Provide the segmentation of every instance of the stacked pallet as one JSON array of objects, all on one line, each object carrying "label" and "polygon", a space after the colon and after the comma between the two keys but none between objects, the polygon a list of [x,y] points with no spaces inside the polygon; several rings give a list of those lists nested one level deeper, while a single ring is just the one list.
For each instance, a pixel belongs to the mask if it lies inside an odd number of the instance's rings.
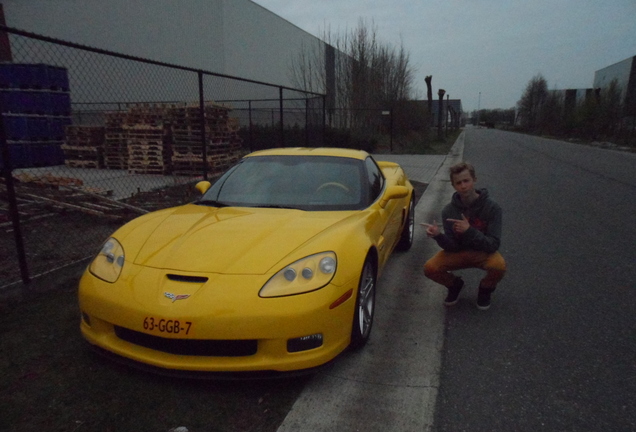
[{"label": "stacked pallet", "polygon": [[128,168],[129,172],[137,174],[165,174],[169,172],[169,151],[164,144],[167,142],[164,126],[154,126],[147,124],[136,124],[131,126],[124,126],[124,130],[127,137],[128,157]]},{"label": "stacked pallet", "polygon": [[[126,111],[105,112],[105,127],[101,128],[102,133],[100,137],[88,134],[86,127],[69,127],[67,134],[71,134],[65,147],[67,151],[67,165],[78,167],[102,167],[94,161],[101,161],[104,167],[110,169],[125,169],[134,174],[168,174],[200,176],[205,166],[210,174],[222,172],[239,159],[242,155],[241,140],[238,135],[239,125],[238,119],[228,117],[232,108],[208,102],[205,106],[202,122],[199,104],[184,105],[166,104],[138,104],[128,107]],[[206,162],[203,159],[203,131],[205,131]],[[80,136],[87,138],[80,145]],[[99,157],[91,153],[99,153]]]},{"label": "stacked pallet", "polygon": [[108,112],[105,115],[106,130],[105,135],[105,166],[110,169],[127,169],[135,173],[157,173],[164,174],[169,172],[170,148],[170,142],[168,133],[170,121],[168,110],[174,105],[158,104],[136,104],[129,107],[126,111]]},{"label": "stacked pallet", "polygon": [[86,126],[66,126],[66,138],[65,143],[61,147],[64,153],[65,165],[70,167],[83,168],[103,168],[104,127]]},{"label": "stacked pallet", "polygon": [[205,142],[207,170],[213,174],[222,172],[241,157],[241,140],[238,135],[238,120],[229,118],[231,108],[213,103],[207,103],[204,108],[204,114],[202,122],[199,105],[190,105],[171,108],[172,164],[173,175],[198,175],[202,172],[204,165],[202,146],[203,140],[203,131],[205,131]]},{"label": "stacked pallet", "polygon": [[128,153],[127,138],[123,128],[126,117],[126,112],[116,111],[118,112],[105,112],[105,130],[104,153],[104,164],[107,169],[128,169]]},{"label": "stacked pallet", "polygon": [[172,104],[146,103],[141,104],[135,104],[129,107],[126,113],[125,119],[125,123],[129,125],[137,125],[135,124],[154,126],[165,126],[169,121],[170,110],[177,105]]},{"label": "stacked pallet", "polygon": [[170,108],[174,105],[164,104],[135,104],[127,110],[124,128],[127,140],[128,156],[128,172],[139,174],[170,174],[170,165],[171,145],[169,133],[170,119]]}]

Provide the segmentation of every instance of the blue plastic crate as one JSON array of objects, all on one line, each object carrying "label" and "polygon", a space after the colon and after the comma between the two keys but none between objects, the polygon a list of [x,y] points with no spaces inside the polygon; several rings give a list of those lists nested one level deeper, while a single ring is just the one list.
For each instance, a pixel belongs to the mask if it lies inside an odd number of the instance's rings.
[{"label": "blue plastic crate", "polygon": [[0,64],[0,88],[19,89],[31,83],[33,79],[31,69],[22,64],[8,63]]},{"label": "blue plastic crate", "polygon": [[22,116],[14,116],[4,115],[3,118],[5,134],[7,141],[24,141],[29,140],[29,127],[28,122],[26,117]]},{"label": "blue plastic crate", "polygon": [[52,90],[63,91],[69,91],[69,85],[68,72],[66,68],[57,66],[48,66],[47,70],[48,78],[48,88]]},{"label": "blue plastic crate", "polygon": [[53,107],[53,100],[51,97],[52,92],[42,91],[33,91],[31,96],[34,100],[35,107],[32,114],[45,115],[55,115]]},{"label": "blue plastic crate", "polygon": [[9,115],[3,115],[3,120],[5,128],[5,136],[8,141],[59,141],[64,140],[64,127],[71,122],[70,118],[59,118],[43,116]]},{"label": "blue plastic crate", "polygon": [[52,115],[52,108],[50,92],[31,90],[0,90],[0,106],[3,113],[19,114],[48,115]]},{"label": "blue plastic crate", "polygon": [[0,88],[27,89],[50,89],[49,70],[50,66],[42,64],[1,63],[0,66]]},{"label": "blue plastic crate", "polygon": [[66,135],[65,131],[67,126],[71,125],[72,121],[70,117],[49,117],[49,135],[51,140],[58,140],[62,141],[65,140]]},{"label": "blue plastic crate", "polygon": [[48,75],[48,70],[49,66],[42,64],[34,64],[30,65],[25,65],[25,69],[27,69],[31,72],[28,75],[29,81],[25,82],[22,88],[25,89],[48,89],[50,86]]},{"label": "blue plastic crate", "polygon": [[48,143],[45,142],[41,143],[31,143],[29,144],[32,162],[33,166],[38,167],[60,165],[64,164],[64,155],[60,142],[52,143]]},{"label": "blue plastic crate", "polygon": [[34,117],[28,117],[27,120],[29,139],[39,141],[48,141],[52,139],[50,131],[50,123],[48,117],[40,116],[36,116]]},{"label": "blue plastic crate", "polygon": [[[8,144],[11,161],[11,166],[13,169],[22,168],[28,168],[33,166],[33,163],[30,146],[27,144],[16,144],[10,143]],[[2,158],[2,152],[0,152],[0,168],[4,168],[4,161]]]},{"label": "blue plastic crate", "polygon": [[16,65],[12,63],[2,63],[0,66],[0,88],[13,88],[17,87],[19,77],[17,71]]},{"label": "blue plastic crate", "polygon": [[2,90],[0,93],[0,100],[1,108],[3,113],[22,114],[32,113],[36,107],[36,101],[31,92],[26,92],[11,90]]},{"label": "blue plastic crate", "polygon": [[48,92],[50,107],[49,111],[52,115],[61,116],[71,116],[71,101],[69,93],[61,92]]}]

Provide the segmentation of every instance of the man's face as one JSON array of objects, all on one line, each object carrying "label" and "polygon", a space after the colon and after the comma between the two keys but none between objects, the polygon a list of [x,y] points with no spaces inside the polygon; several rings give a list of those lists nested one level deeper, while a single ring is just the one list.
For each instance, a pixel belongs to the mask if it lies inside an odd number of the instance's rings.
[{"label": "man's face", "polygon": [[452,184],[455,190],[463,197],[470,197],[473,193],[475,189],[475,181],[468,170],[464,170],[459,173],[452,176]]}]

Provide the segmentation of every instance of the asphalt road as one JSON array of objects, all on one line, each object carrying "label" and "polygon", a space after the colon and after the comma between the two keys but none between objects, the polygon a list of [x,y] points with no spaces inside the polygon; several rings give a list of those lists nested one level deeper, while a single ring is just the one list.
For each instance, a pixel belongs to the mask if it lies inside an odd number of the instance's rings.
[{"label": "asphalt road", "polygon": [[477,167],[478,187],[486,187],[503,209],[504,225],[501,251],[508,263],[508,273],[495,293],[491,309],[483,313],[475,308],[474,299],[480,274],[474,271],[463,272],[468,282],[456,307],[447,310],[441,373],[433,431],[636,431],[636,154],[607,150],[493,130],[468,128],[465,135],[464,157]]}]

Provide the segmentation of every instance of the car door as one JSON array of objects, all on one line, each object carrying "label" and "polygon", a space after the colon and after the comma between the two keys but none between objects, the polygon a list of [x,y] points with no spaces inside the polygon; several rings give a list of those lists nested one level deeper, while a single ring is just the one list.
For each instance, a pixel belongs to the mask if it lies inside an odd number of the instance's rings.
[{"label": "car door", "polygon": [[373,224],[373,232],[378,233],[377,245],[380,265],[382,267],[390,255],[399,231],[401,222],[399,208],[399,200],[390,200],[383,209],[379,204],[381,195],[385,192],[388,185],[386,180],[381,170],[372,158],[368,157],[365,161],[369,191],[371,199],[369,200],[375,202],[372,207],[374,212],[372,216]]}]

